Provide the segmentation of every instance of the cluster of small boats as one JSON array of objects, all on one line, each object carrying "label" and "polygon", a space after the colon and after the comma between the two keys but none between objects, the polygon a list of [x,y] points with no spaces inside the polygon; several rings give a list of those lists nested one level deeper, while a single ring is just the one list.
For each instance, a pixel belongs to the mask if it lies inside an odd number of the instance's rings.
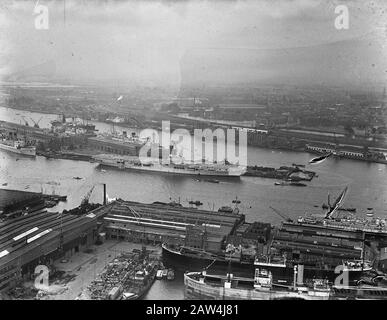
[{"label": "cluster of small boats", "polygon": [[163,269],[159,269],[156,274],[156,279],[160,280],[165,279],[170,280],[170,281],[174,280],[175,276],[174,270],[170,268],[168,268]]}]

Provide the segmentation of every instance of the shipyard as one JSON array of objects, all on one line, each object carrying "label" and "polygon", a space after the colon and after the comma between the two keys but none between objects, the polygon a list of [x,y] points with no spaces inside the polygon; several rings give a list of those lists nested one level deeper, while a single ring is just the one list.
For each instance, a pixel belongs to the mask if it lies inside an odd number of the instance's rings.
[{"label": "shipyard", "polygon": [[[259,301],[293,300],[307,301],[366,300],[387,300],[387,71],[385,22],[387,7],[383,1],[354,1],[342,3],[315,0],[310,3],[260,0],[184,2],[145,1],[41,2],[8,0],[1,12],[5,34],[0,38],[3,48],[0,70],[0,301],[67,300],[128,303],[131,313],[151,317],[181,318],[208,315],[226,318],[255,315]],[[270,307],[266,310],[287,312],[291,309]],[[254,313],[247,311],[243,304],[252,305]]]}]

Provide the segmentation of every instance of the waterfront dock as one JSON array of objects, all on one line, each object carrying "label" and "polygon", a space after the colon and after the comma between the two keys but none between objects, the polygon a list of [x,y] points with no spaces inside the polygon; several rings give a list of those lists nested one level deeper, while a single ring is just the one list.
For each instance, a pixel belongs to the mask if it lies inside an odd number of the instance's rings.
[{"label": "waterfront dock", "polygon": [[285,166],[281,166],[280,168],[276,168],[259,166],[255,165],[256,166],[248,166],[246,171],[245,176],[249,176],[266,178],[286,180],[295,181],[310,181],[316,176],[316,172],[301,169],[297,166],[291,166],[293,167]]},{"label": "waterfront dock", "polygon": [[150,288],[155,279],[156,273],[160,265],[159,256],[155,255],[148,251],[143,246],[142,250],[134,250],[130,252],[123,253],[113,259],[102,272],[88,287],[88,294],[92,300],[123,300],[127,299],[134,300],[142,298]]}]

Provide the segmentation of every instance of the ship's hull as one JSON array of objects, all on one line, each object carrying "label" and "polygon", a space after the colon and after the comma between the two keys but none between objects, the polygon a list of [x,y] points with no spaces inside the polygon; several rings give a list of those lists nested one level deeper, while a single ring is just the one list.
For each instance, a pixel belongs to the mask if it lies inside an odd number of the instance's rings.
[{"label": "ship's hull", "polygon": [[139,171],[143,172],[156,173],[170,174],[177,175],[205,176],[210,177],[232,177],[239,178],[244,172],[244,170],[239,168],[231,169],[225,172],[223,170],[222,172],[213,170],[197,170],[181,169],[159,165],[154,165],[150,166],[144,165],[137,165],[123,164],[105,161],[98,161],[101,166],[115,168],[123,170]]},{"label": "ship's hull", "polygon": [[8,145],[1,143],[0,144],[0,149],[4,150],[18,154],[35,157],[36,155],[36,148],[34,147],[25,147],[17,148],[13,146]]},{"label": "ship's hull", "polygon": [[203,282],[195,278],[200,273],[191,272],[184,275],[185,298],[189,300],[234,300],[268,300],[291,299],[314,300],[328,300],[330,296],[329,293],[323,292],[315,292],[310,294],[287,290],[258,290],[246,288],[226,288],[223,286],[216,284],[210,284],[206,282]]},{"label": "ship's hull", "polygon": [[[170,259],[170,260],[183,265],[189,266],[198,270],[201,270],[209,266],[220,268],[222,267],[227,268],[230,262],[223,257],[215,255],[207,254],[191,254],[185,253],[183,254],[176,250],[174,250],[163,244],[162,249],[163,258]],[[254,270],[253,262],[248,262],[232,261],[231,263],[232,267],[247,271],[251,271],[252,274]]]},{"label": "ship's hull", "polygon": [[[210,266],[219,270],[227,270],[229,263],[225,258],[220,256],[210,257],[205,255],[182,253],[163,244],[162,247],[163,257],[172,260],[177,263],[188,266],[193,270],[202,270]],[[231,264],[234,271],[239,271],[253,276],[255,268],[264,268],[273,273],[273,282],[276,283],[286,285],[291,285],[293,281],[294,271],[294,266],[291,264],[284,266],[273,264],[261,263],[263,264],[255,264],[250,261],[237,261],[233,260]],[[316,277],[322,278],[326,278],[333,283],[339,274],[336,274],[333,269],[325,270],[305,265],[304,268],[304,279],[312,279]],[[348,274],[348,278],[349,284],[356,284],[363,274],[363,271],[350,271]]]},{"label": "ship's hull", "polygon": [[156,275],[154,271],[153,273],[148,281],[148,282],[140,291],[137,295],[136,300],[142,300],[144,297],[148,292],[152,286],[156,278]]}]

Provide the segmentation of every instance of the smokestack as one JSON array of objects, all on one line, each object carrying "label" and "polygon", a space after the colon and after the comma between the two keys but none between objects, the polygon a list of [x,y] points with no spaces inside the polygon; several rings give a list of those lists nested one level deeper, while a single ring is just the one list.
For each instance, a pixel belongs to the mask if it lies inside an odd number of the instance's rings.
[{"label": "smokestack", "polygon": [[297,265],[294,266],[294,270],[293,285],[293,289],[296,290],[297,286],[296,287],[297,279],[297,275],[298,271],[297,269]]},{"label": "smokestack", "polygon": [[298,265],[297,272],[298,270],[297,279],[297,285],[303,285],[303,279],[304,269],[304,265]]},{"label": "smokestack", "polygon": [[103,187],[103,205],[106,205],[107,201],[106,190],[106,185],[104,182]]}]

